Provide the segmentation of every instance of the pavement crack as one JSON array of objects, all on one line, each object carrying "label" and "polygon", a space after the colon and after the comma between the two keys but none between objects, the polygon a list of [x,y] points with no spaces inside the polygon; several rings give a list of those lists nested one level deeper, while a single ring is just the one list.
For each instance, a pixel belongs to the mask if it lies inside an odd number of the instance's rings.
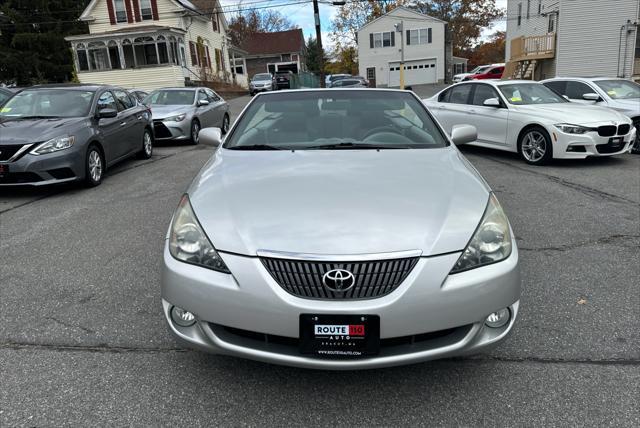
[{"label": "pavement crack", "polygon": [[582,193],[595,198],[608,200],[619,203],[630,204],[636,206],[640,206],[639,202],[620,196],[609,193],[587,186],[569,181],[563,178],[550,174],[539,171],[533,170],[488,156],[485,156],[484,158],[509,167],[535,175],[544,177],[558,184],[578,191]]},{"label": "pavement crack", "polygon": [[518,247],[519,251],[533,251],[537,252],[552,251],[563,252],[587,246],[605,244],[625,244],[629,241],[630,245],[620,245],[624,247],[635,248],[637,247],[637,243],[633,244],[632,241],[640,238],[640,235],[631,235],[615,234],[613,235],[571,244],[543,247],[532,247],[520,246]]},{"label": "pavement crack", "polygon": [[492,361],[516,363],[529,363],[552,364],[574,364],[597,365],[607,366],[608,365],[640,366],[640,359],[633,358],[629,359],[620,358],[598,359],[565,358],[533,357],[521,357],[483,356],[481,357],[475,357],[467,358],[466,361]]},{"label": "pavement crack", "polygon": [[36,343],[23,343],[10,341],[8,342],[0,343],[0,349],[21,350],[44,350],[58,352],[78,352],[101,353],[165,353],[177,353],[194,352],[188,349],[178,348],[146,347],[134,347],[105,345],[97,345],[93,346],[89,345],[50,344]]}]

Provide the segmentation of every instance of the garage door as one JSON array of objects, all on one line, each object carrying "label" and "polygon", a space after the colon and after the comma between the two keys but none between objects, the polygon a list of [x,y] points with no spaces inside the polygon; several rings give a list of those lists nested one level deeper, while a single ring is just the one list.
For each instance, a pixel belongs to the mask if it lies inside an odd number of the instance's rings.
[{"label": "garage door", "polygon": [[[405,71],[404,73],[405,85],[428,84],[433,83],[437,83],[436,60],[432,59],[433,60],[427,60],[405,61]],[[398,87],[400,84],[400,63],[390,63],[389,76],[389,86],[394,87]]]}]

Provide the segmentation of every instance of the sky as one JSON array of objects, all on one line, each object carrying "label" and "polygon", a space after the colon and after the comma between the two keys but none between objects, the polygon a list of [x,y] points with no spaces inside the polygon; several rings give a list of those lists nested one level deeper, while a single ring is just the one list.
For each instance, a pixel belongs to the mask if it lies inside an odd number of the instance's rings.
[{"label": "sky", "polygon": [[[315,29],[313,15],[313,7],[312,3],[306,3],[286,5],[286,3],[296,3],[301,0],[271,0],[274,5],[285,5],[276,8],[283,14],[294,24],[302,28],[306,39],[310,36],[315,37]],[[330,51],[332,47],[330,38],[331,22],[339,7],[321,3],[319,5],[323,45],[325,49]],[[507,30],[505,21],[497,23],[492,27],[484,30],[481,38],[485,39],[497,30]],[[222,5],[225,10],[234,10],[240,2],[231,0],[221,0]],[[496,0],[496,5],[502,8],[506,8],[507,0]],[[250,4],[259,0],[246,0],[242,3],[248,8]],[[268,5],[262,1],[259,5],[262,6]]]}]

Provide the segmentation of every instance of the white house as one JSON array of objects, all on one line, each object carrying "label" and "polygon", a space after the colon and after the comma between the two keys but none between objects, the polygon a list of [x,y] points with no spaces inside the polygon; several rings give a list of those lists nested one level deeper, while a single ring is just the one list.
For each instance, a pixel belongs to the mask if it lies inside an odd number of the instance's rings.
[{"label": "white house", "polygon": [[[398,7],[390,12],[364,25],[357,33],[358,45],[359,74],[365,77],[379,87],[399,87],[401,51],[402,44],[404,44],[405,76],[405,85],[427,84],[441,82],[445,80],[445,22],[404,7]],[[402,28],[402,32],[397,31],[396,24],[400,24],[397,28]]]},{"label": "white house", "polygon": [[507,42],[506,47],[507,77],[516,78],[532,78],[538,80],[558,76],[574,76],[578,77],[601,76],[635,78],[640,79],[640,32],[638,26],[640,15],[640,0],[507,0]]},{"label": "white house", "polygon": [[91,0],[79,19],[88,22],[89,34],[70,36],[65,39],[71,43],[74,54],[78,79],[83,83],[98,83],[150,90],[170,86],[184,86],[188,81],[231,82],[236,75],[232,71],[229,58],[235,55],[226,35],[227,23],[218,0]]}]

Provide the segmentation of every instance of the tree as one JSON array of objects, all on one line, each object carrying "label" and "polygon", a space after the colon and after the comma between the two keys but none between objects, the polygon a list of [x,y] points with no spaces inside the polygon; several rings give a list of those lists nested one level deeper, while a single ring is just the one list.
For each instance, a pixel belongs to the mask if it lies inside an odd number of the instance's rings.
[{"label": "tree", "polygon": [[330,63],[326,63],[325,70],[328,74],[338,74],[345,73],[354,75],[358,75],[357,49],[353,46],[346,46],[335,53],[336,60]]},{"label": "tree", "polygon": [[496,19],[504,15],[504,11],[496,6],[496,0],[428,0],[424,1],[419,1],[410,7],[422,13],[442,20],[448,23],[452,37],[453,51],[453,55],[460,55],[465,51],[469,50],[480,37],[483,29],[490,26]]},{"label": "tree", "polygon": [[77,21],[89,0],[6,0],[0,3],[1,18],[0,23],[0,82],[15,83],[22,86],[39,83],[72,81],[74,74],[73,58],[70,46],[63,38],[68,35],[87,33],[86,23]]},{"label": "tree", "polygon": [[[316,74],[320,74],[320,48],[318,44],[316,39],[310,36],[306,42],[306,49],[307,53],[306,60],[307,69],[311,72]],[[322,53],[323,63],[327,65],[328,59],[326,53],[323,48]]]},{"label": "tree", "polygon": [[479,65],[498,63],[504,62],[506,41],[506,33],[503,31],[498,31],[492,35],[488,42],[480,43],[467,54],[469,61],[469,69]]},{"label": "tree", "polygon": [[254,33],[261,32],[274,32],[287,30],[297,28],[286,16],[282,15],[279,11],[271,9],[244,9],[241,3],[238,6],[238,11],[230,19],[228,28],[228,32],[234,46],[241,46],[248,36]]}]

